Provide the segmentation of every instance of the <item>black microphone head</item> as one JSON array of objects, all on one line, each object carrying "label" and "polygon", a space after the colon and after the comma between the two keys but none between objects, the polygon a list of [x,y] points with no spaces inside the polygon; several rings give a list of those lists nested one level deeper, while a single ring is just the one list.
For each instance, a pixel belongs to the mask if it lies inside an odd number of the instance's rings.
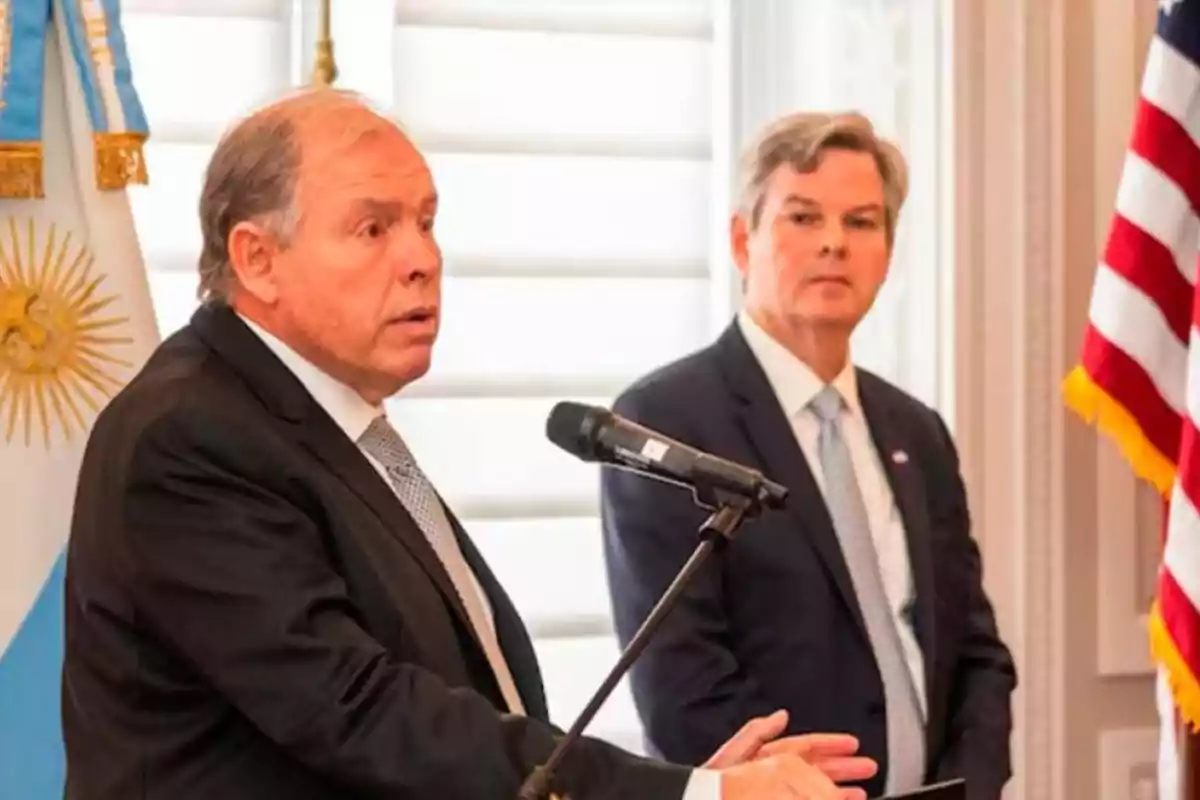
[{"label": "black microphone head", "polygon": [[560,401],[551,410],[546,423],[546,436],[552,443],[569,453],[585,461],[597,461],[596,434],[605,422],[611,418],[611,412],[602,408],[569,401]]}]

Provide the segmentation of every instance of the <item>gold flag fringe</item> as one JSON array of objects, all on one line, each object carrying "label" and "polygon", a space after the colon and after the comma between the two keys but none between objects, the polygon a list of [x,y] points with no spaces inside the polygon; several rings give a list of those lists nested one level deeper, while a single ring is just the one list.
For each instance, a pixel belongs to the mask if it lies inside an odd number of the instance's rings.
[{"label": "gold flag fringe", "polygon": [[9,198],[40,198],[44,196],[43,177],[43,152],[41,143],[17,142],[0,142],[0,197]]},{"label": "gold flag fringe", "polygon": [[95,168],[97,188],[103,190],[117,190],[126,188],[130,184],[148,184],[148,174],[143,149],[146,135],[139,133],[121,132],[95,134]]},{"label": "gold flag fringe", "polygon": [[1132,414],[1094,382],[1085,369],[1080,366],[1072,370],[1063,383],[1062,390],[1066,406],[1084,421],[1095,426],[1116,445],[1136,475],[1152,485],[1165,497],[1169,497],[1175,481],[1176,469],[1174,463],[1159,451],[1148,439]]},{"label": "gold flag fringe", "polygon": [[[148,184],[148,172],[144,155],[145,134],[120,132],[95,134],[95,176],[97,188],[101,190],[120,190],[132,184]],[[14,142],[0,142],[0,198],[32,199],[45,197],[43,177],[44,157],[42,143]]]},{"label": "gold flag fringe", "polygon": [[[1167,500],[1171,496],[1176,474],[1176,465],[1150,443],[1132,414],[1098,385],[1082,366],[1077,366],[1067,375],[1062,388],[1066,406],[1089,424],[1093,424],[1117,446],[1137,477],[1151,483]],[[1181,653],[1166,625],[1160,604],[1156,598],[1149,614],[1148,637],[1152,658],[1163,668],[1177,708],[1193,733],[1200,731],[1200,681]]]},{"label": "gold flag fringe", "polygon": [[1168,685],[1170,688],[1180,715],[1193,733],[1200,732],[1200,684],[1196,675],[1181,653],[1163,619],[1161,607],[1157,601],[1153,605],[1149,621],[1149,631],[1152,656],[1164,668]]}]

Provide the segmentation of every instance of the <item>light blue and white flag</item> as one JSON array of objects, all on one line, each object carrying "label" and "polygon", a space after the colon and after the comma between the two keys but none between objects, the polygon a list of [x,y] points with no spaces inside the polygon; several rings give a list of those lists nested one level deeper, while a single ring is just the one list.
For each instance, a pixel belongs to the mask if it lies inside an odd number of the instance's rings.
[{"label": "light blue and white flag", "polygon": [[116,0],[0,0],[0,799],[61,800],[64,780],[60,708],[62,641],[62,564],[83,447],[95,415],[146,360],[158,338],[143,261],[124,187],[147,179],[142,150],[148,127],[132,83]]}]

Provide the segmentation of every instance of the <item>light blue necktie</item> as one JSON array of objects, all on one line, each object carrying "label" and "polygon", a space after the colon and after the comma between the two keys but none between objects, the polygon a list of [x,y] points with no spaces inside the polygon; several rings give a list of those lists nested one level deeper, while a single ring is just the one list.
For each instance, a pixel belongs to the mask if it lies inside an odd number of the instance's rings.
[{"label": "light blue necktie", "polygon": [[407,445],[385,417],[381,416],[374,419],[358,441],[359,446],[383,466],[396,494],[429,541],[450,577],[484,649],[506,702],[513,713],[524,714],[524,708],[510,670],[499,643],[495,629],[485,610],[478,585],[459,547],[445,510],[431,483],[420,468]]},{"label": "light blue necktie", "polygon": [[842,436],[840,417],[845,402],[836,388],[827,385],[809,404],[821,424],[818,449],[825,487],[825,497],[852,581],[883,684],[885,701],[888,745],[886,787],[888,793],[910,791],[922,786],[924,775],[924,728],[910,672],[907,668],[900,639],[884,588],[877,554],[871,534],[867,513],[848,449]]}]

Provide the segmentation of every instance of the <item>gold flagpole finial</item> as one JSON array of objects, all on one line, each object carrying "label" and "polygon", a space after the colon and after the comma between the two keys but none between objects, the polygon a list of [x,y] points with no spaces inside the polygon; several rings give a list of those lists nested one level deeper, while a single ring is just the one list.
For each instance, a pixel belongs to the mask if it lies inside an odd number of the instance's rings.
[{"label": "gold flagpole finial", "polygon": [[312,79],[313,83],[318,86],[330,86],[337,79],[337,69],[333,53],[333,42],[331,34],[331,0],[320,0],[320,26],[316,46],[316,51]]}]

